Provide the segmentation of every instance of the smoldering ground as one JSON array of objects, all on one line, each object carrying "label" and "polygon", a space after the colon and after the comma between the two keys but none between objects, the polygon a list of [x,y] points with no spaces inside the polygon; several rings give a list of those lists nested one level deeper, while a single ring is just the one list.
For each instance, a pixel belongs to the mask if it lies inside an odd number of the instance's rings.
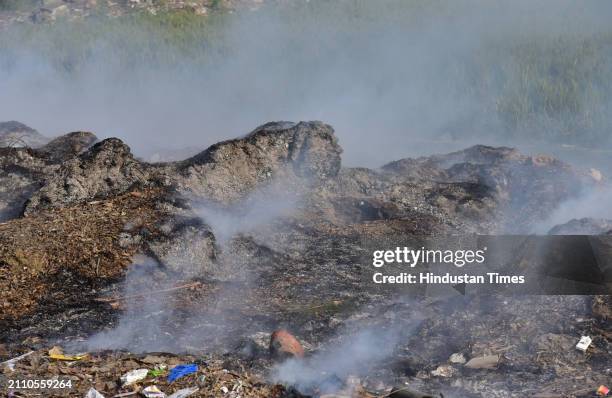
[{"label": "smoldering ground", "polygon": [[347,165],[377,166],[400,157],[463,148],[472,143],[519,145],[534,141],[609,146],[611,91],[607,77],[612,69],[609,20],[612,5],[602,0],[578,4],[570,1],[506,2],[468,1],[453,2],[389,1],[375,2],[355,0],[336,2],[314,1],[275,2],[256,11],[241,11],[225,17],[210,16],[204,23],[193,23],[175,32],[167,27],[177,23],[153,17],[113,23],[93,20],[83,23],[58,22],[55,26],[3,32],[0,59],[0,119],[16,119],[30,124],[49,135],[80,129],[97,131],[101,136],[122,136],[143,157],[174,148],[189,153],[270,120],[323,120],[335,126],[344,148]]},{"label": "smoldering ground", "polygon": [[349,377],[362,377],[372,372],[376,368],[381,366],[386,367],[385,361],[392,357],[400,342],[407,340],[420,323],[416,311],[413,317],[394,323],[390,322],[385,325],[369,325],[365,324],[353,331],[345,330],[329,341],[323,349],[305,360],[292,358],[275,367],[272,372],[272,379],[277,382],[292,386],[304,393],[316,391],[320,394],[332,393],[346,387],[345,383]]},{"label": "smoldering ground", "polygon": [[[41,34],[22,32],[3,35],[0,88],[0,119],[19,119],[47,134],[83,129],[123,138],[143,157],[167,148],[197,152],[208,145],[250,130],[264,121],[322,119],[336,127],[348,165],[379,165],[405,156],[463,148],[474,142],[519,145],[532,139],[548,142],[581,142],[601,146],[609,145],[610,90],[607,85],[610,68],[609,28],[610,2],[592,2],[578,6],[568,1],[494,3],[479,1],[430,5],[426,3],[353,1],[341,2],[313,1],[233,15],[212,38],[182,53],[164,44],[164,36],[136,26],[129,38],[104,30],[105,23],[94,23],[96,39],[72,50],[73,39],[84,40],[77,25],[58,26],[53,40],[39,41]],[[213,296],[215,312],[190,312],[182,323],[173,323],[181,310],[163,296],[127,304],[126,314],[112,330],[98,334],[89,341],[89,348],[127,348],[137,351],[181,350],[212,345],[231,328],[237,329],[246,321],[230,316],[226,290]],[[309,388],[320,382],[320,373],[330,372],[330,364],[347,367],[339,377],[363,371],[353,361],[378,363],[390,355],[397,336],[370,330],[347,338],[349,349],[333,358],[324,353],[314,356],[308,369],[290,362],[278,368],[278,379]],[[223,240],[245,231],[258,233],[269,219],[258,220],[259,210],[272,211],[268,204],[240,213],[227,213],[206,205],[200,211]],[[161,265],[149,259],[133,268],[126,281],[127,297],[149,289],[173,285],[180,280],[159,275]],[[51,42],[62,35],[70,51],[55,56]],[[378,343],[385,349],[372,351]]]},{"label": "smoldering ground", "polygon": [[[283,187],[282,181],[274,181],[232,206],[222,206],[192,199],[191,206],[194,216],[205,224],[200,227],[211,229],[214,248],[214,264],[204,270],[199,263],[188,267],[181,267],[191,257],[185,252],[186,259],[178,258],[182,255],[179,251],[163,259],[142,256],[138,256],[129,270],[123,284],[121,296],[128,298],[122,301],[124,309],[116,325],[91,337],[86,343],[87,349],[129,349],[136,352],[165,350],[176,352],[210,349],[222,349],[228,344],[236,344],[236,328],[246,332],[246,328],[242,325],[244,319],[236,318],[235,313],[248,310],[249,291],[257,281],[259,269],[249,250],[251,245],[265,244],[271,226],[292,214],[300,204],[301,196],[297,191],[287,192]],[[205,308],[195,308],[187,303],[181,303],[181,298],[172,292],[165,294],[151,294],[186,284],[194,278],[218,283],[222,286],[207,296]]]},{"label": "smoldering ground", "polygon": [[[612,199],[612,188],[609,186],[601,186],[603,187],[585,191],[575,198],[567,201],[563,203],[556,209],[552,213],[548,218],[535,226],[535,233],[547,233],[554,227],[569,222],[567,221],[586,218],[599,219],[612,219],[612,210],[609,205]],[[577,235],[583,232],[576,231]]]}]

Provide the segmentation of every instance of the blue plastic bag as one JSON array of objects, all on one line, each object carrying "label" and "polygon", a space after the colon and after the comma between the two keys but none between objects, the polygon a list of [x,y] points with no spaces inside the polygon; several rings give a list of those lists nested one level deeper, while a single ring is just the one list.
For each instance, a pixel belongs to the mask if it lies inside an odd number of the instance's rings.
[{"label": "blue plastic bag", "polygon": [[181,377],[197,372],[198,368],[197,364],[188,364],[186,365],[179,365],[173,368],[170,372],[167,378],[167,382],[171,383]]}]

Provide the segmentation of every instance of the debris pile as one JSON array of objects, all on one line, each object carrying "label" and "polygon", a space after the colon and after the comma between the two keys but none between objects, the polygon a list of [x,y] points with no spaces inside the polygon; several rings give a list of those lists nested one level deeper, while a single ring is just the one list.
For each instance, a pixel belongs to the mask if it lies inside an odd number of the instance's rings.
[{"label": "debris pile", "polygon": [[[0,380],[41,378],[73,381],[72,392],[53,391],[58,396],[218,397],[301,397],[308,393],[316,396],[355,397],[500,396],[589,396],[610,380],[610,296],[494,296],[403,297],[368,286],[361,277],[365,269],[358,253],[365,239],[467,233],[527,233],[564,201],[607,182],[552,158],[523,155],[513,149],[477,146],[451,154],[395,161],[377,170],[341,167],[341,148],[331,126],[320,122],[274,122],[259,127],[245,137],[218,143],[188,160],[150,164],[134,157],[126,144],[115,138],[99,141],[92,133],[74,132],[34,147],[0,147],[0,290],[0,361],[4,361]],[[308,378],[309,392],[271,375],[289,361]],[[371,328],[377,338],[350,339]]]},{"label": "debris pile", "polygon": [[[63,387],[45,389],[45,396],[69,397],[162,397],[184,398],[189,396],[212,397],[272,397],[279,396],[283,389],[279,386],[274,387],[244,373],[238,374],[223,367],[223,362],[218,360],[197,358],[192,356],[163,353],[140,355],[118,352],[97,353],[81,357],[59,358],[50,354],[44,350],[38,350],[14,361],[12,370],[7,370],[8,363],[2,363],[4,374],[0,376],[4,379],[2,383],[6,387],[6,379],[23,380],[36,378],[62,381]],[[15,392],[16,396],[29,396],[26,388]],[[193,371],[185,371],[191,369],[183,364],[195,361],[199,364],[193,366]]]}]

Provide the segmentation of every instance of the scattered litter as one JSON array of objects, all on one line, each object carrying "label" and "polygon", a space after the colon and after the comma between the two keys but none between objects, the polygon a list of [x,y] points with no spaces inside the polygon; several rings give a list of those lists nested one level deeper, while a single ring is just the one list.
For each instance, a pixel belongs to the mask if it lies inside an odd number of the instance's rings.
[{"label": "scattered litter", "polygon": [[466,361],[465,356],[461,353],[455,353],[451,355],[449,359],[449,362],[457,364],[462,364],[466,363]]},{"label": "scattered litter", "polygon": [[126,386],[132,384],[145,378],[146,378],[149,371],[148,369],[137,369],[127,373],[122,376],[121,377],[121,381],[123,382],[123,386]]},{"label": "scattered litter", "polygon": [[197,364],[189,364],[185,365],[179,365],[173,368],[168,376],[167,381],[171,383],[181,377],[197,372],[198,368]]},{"label": "scattered litter", "polygon": [[598,396],[605,396],[609,394],[610,390],[607,386],[603,385],[600,385],[596,392]]},{"label": "scattered litter", "polygon": [[81,360],[87,357],[86,353],[85,355],[77,355],[73,356],[61,355],[51,355],[49,356],[51,359],[67,361],[76,361]]},{"label": "scattered litter", "polygon": [[192,388],[187,388],[179,390],[167,397],[170,398],[184,398],[188,397],[198,391],[200,389],[197,387],[190,387]]},{"label": "scattered litter", "polygon": [[166,394],[161,391],[157,386],[148,386],[141,391],[142,395],[147,398],[166,398]]},{"label": "scattered litter", "polygon": [[121,398],[134,395],[138,393],[138,391],[132,391],[130,392],[122,393],[114,395],[113,398]]},{"label": "scattered litter", "polygon": [[437,368],[431,372],[432,375],[438,377],[451,377],[455,374],[455,370],[452,366],[448,365],[442,365]]},{"label": "scattered litter", "polygon": [[2,367],[3,368],[7,367],[12,371],[14,370],[15,366],[16,363],[34,353],[34,351],[30,351],[30,352],[1,363]]},{"label": "scattered litter", "polygon": [[87,357],[87,354],[69,355],[65,355],[62,348],[58,346],[55,346],[49,350],[48,353],[49,358],[57,360],[70,361],[76,361],[81,360]]},{"label": "scattered litter", "polygon": [[579,342],[577,343],[576,348],[581,351],[584,352],[586,352],[592,341],[592,339],[588,336],[582,336]]},{"label": "scattered litter", "polygon": [[272,333],[269,348],[270,354],[273,358],[282,359],[289,357],[295,357],[302,358],[304,355],[304,349],[298,340],[290,333],[286,330],[280,329]]},{"label": "scattered litter", "polygon": [[157,377],[161,376],[166,373],[165,369],[152,369],[148,371],[148,376],[151,377]]},{"label": "scattered litter", "polygon": [[473,369],[493,369],[497,367],[500,358],[499,355],[485,355],[487,356],[478,357],[470,359],[465,365],[465,367]]},{"label": "scattered litter", "polygon": [[225,386],[223,386],[222,385],[221,390],[223,393],[223,394],[227,394],[229,393],[229,389]]},{"label": "scattered litter", "polygon": [[92,387],[92,388],[89,389],[85,397],[86,398],[106,398],[102,394]]}]

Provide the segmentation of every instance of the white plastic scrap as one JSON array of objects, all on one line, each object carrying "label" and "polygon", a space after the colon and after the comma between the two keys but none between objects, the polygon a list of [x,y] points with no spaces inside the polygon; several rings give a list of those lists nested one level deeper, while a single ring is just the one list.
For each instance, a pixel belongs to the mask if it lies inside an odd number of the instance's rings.
[{"label": "white plastic scrap", "polygon": [[157,386],[148,386],[141,391],[142,395],[143,395],[147,398],[166,398],[166,394],[161,391]]},{"label": "white plastic scrap", "polygon": [[223,386],[222,385],[221,390],[224,394],[228,394],[229,393],[229,389],[225,386]]},{"label": "white plastic scrap", "polygon": [[25,358],[34,353],[34,351],[30,351],[30,352],[6,361],[0,364],[2,368],[7,367],[12,371],[13,371],[17,362]]},{"label": "white plastic scrap", "polygon": [[449,361],[449,362],[453,363],[462,364],[466,363],[466,360],[463,354],[461,353],[454,353],[450,356]]},{"label": "white plastic scrap", "polygon": [[85,396],[85,398],[105,398],[102,394],[92,387],[93,388],[90,388]]},{"label": "white plastic scrap", "polygon": [[592,341],[592,339],[588,336],[582,336],[579,342],[577,343],[576,348],[581,351],[584,352],[586,352]]},{"label": "white plastic scrap", "polygon": [[193,387],[191,388],[187,388],[179,390],[169,396],[168,398],[185,398],[193,394],[199,390],[199,388],[197,387]]},{"label": "white plastic scrap", "polygon": [[148,373],[148,369],[138,369],[131,371],[121,376],[121,381],[123,382],[123,386],[126,386],[136,382],[142,380],[146,377]]}]

